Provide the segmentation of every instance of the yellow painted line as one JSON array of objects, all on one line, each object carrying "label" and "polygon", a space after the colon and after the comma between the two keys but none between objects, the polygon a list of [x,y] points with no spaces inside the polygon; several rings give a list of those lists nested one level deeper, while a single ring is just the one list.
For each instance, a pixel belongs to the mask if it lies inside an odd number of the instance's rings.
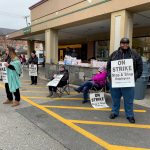
[{"label": "yellow painted line", "polygon": [[5,88],[4,84],[0,84],[1,89],[2,88]]},{"label": "yellow painted line", "polygon": [[47,88],[48,90],[48,87],[44,86],[30,85],[32,86],[20,86],[23,88]]},{"label": "yellow painted line", "polygon": [[142,148],[132,147],[120,146],[116,145],[112,145],[100,138],[99,138],[91,133],[85,130],[73,123],[66,119],[62,117],[56,113],[38,104],[34,102],[28,98],[24,96],[20,97],[25,101],[29,103],[33,106],[39,108],[41,110],[42,110],[50,115],[56,119],[63,123],[77,132],[81,134],[92,141],[98,144],[102,147],[108,150],[148,150],[150,149]]},{"label": "yellow painted line", "polygon": [[[102,111],[111,111],[111,108],[100,108],[98,109],[90,107],[79,107],[75,106],[77,107],[71,106],[55,106],[43,105],[44,107],[49,108],[54,108],[67,109],[71,109],[84,110],[89,110]],[[134,110],[134,112],[144,113],[147,111],[145,110]],[[124,111],[124,109],[119,110],[122,111]]]},{"label": "yellow painted line", "polygon": [[136,124],[131,124],[119,123],[109,122],[105,122],[91,121],[77,120],[68,120],[72,122],[72,123],[83,124],[98,125],[111,126],[126,127],[135,128],[150,129],[150,125]]},{"label": "yellow painted line", "polygon": [[[47,93],[48,94],[49,93],[47,89],[47,91],[41,91],[43,90],[39,91],[35,90],[37,91],[33,90],[32,90],[32,93]],[[31,93],[31,91],[26,90],[26,88],[25,87],[21,87],[20,91],[23,92],[29,93],[27,92]],[[74,92],[70,92],[70,95],[78,95],[78,94]],[[62,94],[64,95],[68,94],[66,93]],[[43,96],[42,98],[44,98]]]},{"label": "yellow painted line", "polygon": [[111,148],[107,149],[110,150],[150,150],[150,148],[142,148],[132,147],[120,146],[116,145],[112,145]]},{"label": "yellow painted line", "polygon": [[62,97],[58,98],[54,98],[42,97],[34,97],[30,96],[32,97],[28,96],[28,98],[33,99],[47,99],[51,100],[49,99],[56,100],[83,100],[83,98],[65,98],[67,97],[61,98]]},{"label": "yellow painted line", "polygon": [[111,145],[110,144],[106,142],[102,139],[99,138],[87,131],[81,128],[73,123],[62,117],[56,113],[36,103],[32,101],[28,98],[24,96],[20,97],[25,101],[38,108],[41,110],[42,110],[47,113],[61,122],[65,124],[79,133],[91,140],[103,147],[107,149],[111,147]]}]

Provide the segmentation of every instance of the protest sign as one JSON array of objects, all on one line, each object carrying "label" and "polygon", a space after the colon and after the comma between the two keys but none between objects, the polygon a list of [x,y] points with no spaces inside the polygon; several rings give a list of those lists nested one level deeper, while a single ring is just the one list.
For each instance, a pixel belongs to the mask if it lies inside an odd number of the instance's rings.
[{"label": "protest sign", "polygon": [[29,67],[29,76],[37,76],[37,65],[33,64],[30,64]]},{"label": "protest sign", "polygon": [[5,62],[0,62],[0,70],[2,79],[4,83],[8,83],[7,73],[7,69],[5,65],[4,66]]},{"label": "protest sign", "polygon": [[48,82],[47,86],[52,86],[56,87],[60,81],[61,79],[64,75],[55,75],[55,78],[49,82]]},{"label": "protest sign", "polygon": [[99,92],[101,93],[90,93],[90,97],[91,105],[95,108],[105,108],[109,107],[106,103],[104,95],[104,92]]},{"label": "protest sign", "polygon": [[111,61],[111,72],[112,86],[113,88],[126,87],[135,87],[134,72],[133,63],[133,59],[123,59],[121,60]]}]

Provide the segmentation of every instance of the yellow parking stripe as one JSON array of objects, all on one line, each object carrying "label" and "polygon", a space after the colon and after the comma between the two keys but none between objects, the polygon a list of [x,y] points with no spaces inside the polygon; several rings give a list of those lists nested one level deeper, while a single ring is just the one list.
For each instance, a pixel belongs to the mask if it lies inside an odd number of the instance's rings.
[{"label": "yellow parking stripe", "polygon": [[20,86],[23,88],[47,88],[48,90],[48,87],[44,86],[30,85],[32,86]]},{"label": "yellow parking stripe", "polygon": [[[102,111],[111,111],[111,108],[100,108],[98,109],[90,107],[79,107],[75,106],[77,107],[71,106],[55,106],[43,105],[44,107],[49,108],[54,108],[67,109],[71,109],[84,110],[89,110]],[[147,111],[145,110],[134,110],[134,112],[144,113]],[[120,109],[120,111],[124,111],[124,109]]]},{"label": "yellow parking stripe", "polygon": [[71,122],[68,120],[62,117],[56,113],[38,104],[34,102],[28,98],[24,96],[20,97],[25,101],[29,103],[33,106],[39,108],[41,110],[42,110],[47,113],[61,122],[65,124],[77,132],[81,134],[92,141],[98,144],[104,148],[108,150],[148,150],[150,149],[142,148],[132,147],[120,146],[116,145],[112,145],[100,138],[98,138],[98,137],[83,129],[72,122]]},{"label": "yellow parking stripe", "polygon": [[[35,90],[37,91],[33,90],[32,91],[24,90],[27,88],[23,87],[19,90],[22,92],[24,92],[29,93],[27,92],[32,93],[30,92],[35,93],[47,93],[48,94],[49,93],[47,89],[47,91],[43,90],[45,91],[40,90],[42,91],[39,91]],[[79,95],[75,92],[70,92],[70,95]],[[68,93],[63,93],[66,94]]]},{"label": "yellow parking stripe", "polygon": [[31,97],[33,96],[29,97],[31,96],[27,97],[27,98],[36,99],[45,99],[52,100],[50,99],[55,100],[83,100],[83,98],[65,98],[67,97],[61,98],[55,98],[41,97]]},{"label": "yellow parking stripe", "polygon": [[131,124],[119,123],[109,122],[105,122],[91,121],[77,120],[68,120],[71,121],[73,123],[82,124],[99,125],[111,126],[126,127],[135,128],[150,129],[150,125],[136,124]]},{"label": "yellow parking stripe", "polygon": [[1,89],[2,88],[5,88],[4,84],[0,84]]},{"label": "yellow parking stripe", "polygon": [[55,118],[61,122],[65,124],[79,133],[90,139],[101,146],[107,149],[110,147],[111,147],[111,145],[103,140],[99,138],[87,131],[74,124],[66,119],[62,117],[56,113],[38,104],[34,102],[28,98],[24,96],[22,96],[22,99],[25,101],[38,108],[41,110],[42,110]]}]

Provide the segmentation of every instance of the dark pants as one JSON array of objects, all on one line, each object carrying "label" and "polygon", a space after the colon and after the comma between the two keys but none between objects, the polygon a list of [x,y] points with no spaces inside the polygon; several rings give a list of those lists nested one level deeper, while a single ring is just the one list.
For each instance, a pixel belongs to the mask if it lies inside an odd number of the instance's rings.
[{"label": "dark pants", "polygon": [[17,91],[15,92],[12,94],[9,89],[8,83],[5,83],[5,88],[8,100],[12,101],[13,99],[13,95],[14,93],[15,99],[16,101],[20,101],[20,93],[19,89],[15,90]]},{"label": "dark pants", "polygon": [[31,83],[33,84],[37,84],[37,76],[31,76]]},{"label": "dark pants", "polygon": [[13,99],[13,95],[10,91],[9,88],[8,83],[5,83],[5,89],[7,97],[8,100],[12,101]]},{"label": "dark pants", "polygon": [[94,87],[98,89],[101,88],[97,85],[93,83],[95,82],[90,81],[86,81],[77,89],[81,92],[83,92],[83,94],[84,100],[88,100],[89,92],[89,90],[93,88]]},{"label": "dark pants", "polygon": [[58,91],[57,90],[57,87],[62,87],[66,85],[67,83],[67,81],[60,81],[58,85],[56,87],[52,86],[49,86],[49,91],[54,92]]}]

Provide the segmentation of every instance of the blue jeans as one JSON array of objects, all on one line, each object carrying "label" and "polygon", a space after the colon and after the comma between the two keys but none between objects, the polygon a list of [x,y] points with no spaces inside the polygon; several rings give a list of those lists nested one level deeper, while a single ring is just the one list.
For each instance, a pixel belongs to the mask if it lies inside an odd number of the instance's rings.
[{"label": "blue jeans", "polygon": [[89,96],[89,94],[88,94],[90,89],[93,87],[97,87],[97,88],[99,87],[95,84],[94,83],[93,81],[86,81],[77,89],[81,92],[83,92],[83,96],[85,101],[87,101]]},{"label": "blue jeans", "polygon": [[126,115],[126,117],[134,117],[133,107],[134,95],[134,87],[120,88],[111,88],[113,87],[110,88],[112,100],[112,113],[117,114],[115,115],[119,115],[120,105],[121,98],[123,95],[124,103],[124,107]]}]

